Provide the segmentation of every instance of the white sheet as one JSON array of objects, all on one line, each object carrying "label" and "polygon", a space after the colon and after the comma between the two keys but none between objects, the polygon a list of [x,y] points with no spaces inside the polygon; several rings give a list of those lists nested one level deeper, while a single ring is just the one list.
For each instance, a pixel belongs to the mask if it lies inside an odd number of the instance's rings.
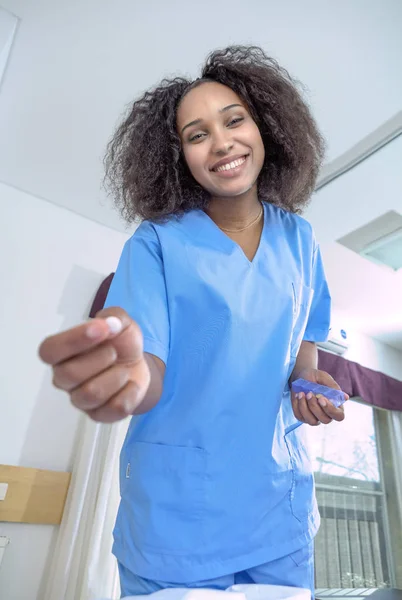
[{"label": "white sheet", "polygon": [[[311,591],[300,588],[268,585],[235,585],[225,591],[221,591],[204,589],[172,588],[159,591],[150,595],[130,596],[123,600],[311,600]],[[236,598],[232,595],[235,594]]]}]

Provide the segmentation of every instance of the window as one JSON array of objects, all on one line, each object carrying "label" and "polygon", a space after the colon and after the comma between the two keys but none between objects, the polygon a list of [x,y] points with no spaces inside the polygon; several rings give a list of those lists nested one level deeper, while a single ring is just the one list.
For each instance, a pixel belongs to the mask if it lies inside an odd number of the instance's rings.
[{"label": "window", "polygon": [[346,406],[347,417],[344,422],[310,429],[311,452],[314,468],[318,503],[321,515],[321,527],[316,539],[315,559],[317,588],[364,588],[389,586],[393,582],[389,525],[386,497],[382,472],[380,441],[377,431],[377,410],[352,399]]}]

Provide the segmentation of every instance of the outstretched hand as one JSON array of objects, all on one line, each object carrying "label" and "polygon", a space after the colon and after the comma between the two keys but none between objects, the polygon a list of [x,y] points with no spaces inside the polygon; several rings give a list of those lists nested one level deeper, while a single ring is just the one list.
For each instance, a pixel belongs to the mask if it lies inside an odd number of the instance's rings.
[{"label": "outstretched hand", "polygon": [[84,324],[49,337],[43,341],[39,349],[39,354],[42,360],[52,367],[54,386],[69,393],[72,404],[87,414],[95,421],[111,423],[134,413],[146,394],[150,383],[150,372],[143,353],[143,338],[139,327],[122,308],[115,307],[106,309],[98,313],[96,318]]}]

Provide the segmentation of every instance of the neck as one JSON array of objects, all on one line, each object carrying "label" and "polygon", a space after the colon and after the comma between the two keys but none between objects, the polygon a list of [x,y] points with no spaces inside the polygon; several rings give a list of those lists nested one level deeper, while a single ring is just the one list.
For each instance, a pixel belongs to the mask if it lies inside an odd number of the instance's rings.
[{"label": "neck", "polygon": [[249,224],[252,219],[256,217],[261,209],[261,204],[258,199],[256,185],[253,188],[244,194],[234,197],[213,197],[210,201],[206,212],[215,223],[220,227],[234,230],[243,228]]}]

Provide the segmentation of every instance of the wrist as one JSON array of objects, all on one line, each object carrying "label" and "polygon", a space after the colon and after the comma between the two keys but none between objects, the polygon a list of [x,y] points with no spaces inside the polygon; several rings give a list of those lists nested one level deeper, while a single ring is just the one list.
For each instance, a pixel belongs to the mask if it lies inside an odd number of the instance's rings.
[{"label": "wrist", "polygon": [[289,380],[291,384],[292,383],[298,379],[306,379],[310,380],[311,379],[311,375],[312,373],[317,371],[318,370],[314,367],[305,367],[303,368],[298,368],[300,369],[295,368],[292,373]]}]

